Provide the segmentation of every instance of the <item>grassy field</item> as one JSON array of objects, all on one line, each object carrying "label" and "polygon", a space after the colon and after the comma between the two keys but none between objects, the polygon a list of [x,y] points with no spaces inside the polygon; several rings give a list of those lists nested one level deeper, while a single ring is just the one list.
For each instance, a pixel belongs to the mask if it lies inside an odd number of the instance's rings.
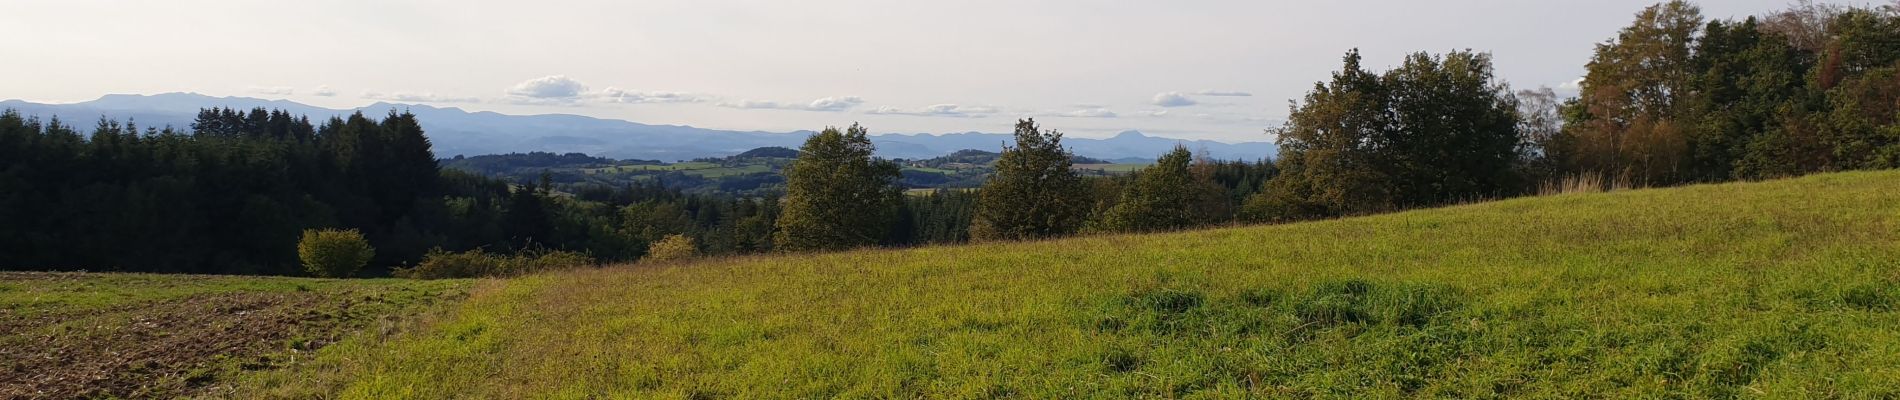
[{"label": "grassy field", "polygon": [[581,169],[582,172],[589,174],[620,174],[642,172],[662,172],[679,171],[689,174],[709,178],[720,178],[730,176],[769,172],[773,171],[772,166],[767,164],[749,164],[731,167],[725,167],[715,163],[699,162],[684,162],[675,164],[659,165],[622,165],[610,167]]},{"label": "grassy field", "polygon": [[714,260],[689,265],[616,267],[484,282],[456,307],[394,337],[352,340],[324,349],[316,362],[245,377],[243,397],[444,398],[814,398],[1439,397],[1900,397],[1900,187],[1900,172],[1832,174],[1782,181],[1530,198],[1334,221],[1150,235],[1103,236],[1059,241]]},{"label": "grassy field", "polygon": [[368,328],[394,329],[406,324],[401,319],[422,312],[446,298],[458,298],[466,291],[467,281],[334,280],[173,275],[0,272],[0,398],[83,398],[106,397],[151,398],[228,395],[233,378],[248,371],[287,367],[312,358],[311,351]]}]

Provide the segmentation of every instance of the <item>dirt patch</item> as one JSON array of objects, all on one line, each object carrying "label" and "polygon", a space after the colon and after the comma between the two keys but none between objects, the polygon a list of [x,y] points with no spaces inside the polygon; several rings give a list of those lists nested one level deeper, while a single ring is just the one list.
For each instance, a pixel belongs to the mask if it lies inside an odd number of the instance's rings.
[{"label": "dirt patch", "polygon": [[216,378],[234,371],[271,368],[308,353],[343,336],[379,310],[390,310],[380,292],[348,290],[328,293],[299,291],[203,294],[131,305],[88,315],[48,314],[25,318],[0,318],[0,323],[13,324],[0,335],[0,398],[35,399],[115,397],[141,398],[190,396],[214,389]]}]

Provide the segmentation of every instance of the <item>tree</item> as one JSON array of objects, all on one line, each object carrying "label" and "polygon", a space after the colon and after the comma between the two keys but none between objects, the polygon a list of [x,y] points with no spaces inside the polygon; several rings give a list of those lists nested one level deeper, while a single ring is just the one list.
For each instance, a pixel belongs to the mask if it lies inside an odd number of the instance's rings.
[{"label": "tree", "polygon": [[1615,175],[1644,183],[1670,183],[1684,181],[1692,177],[1688,170],[1690,121],[1681,120],[1696,73],[1692,59],[1694,44],[1703,21],[1699,8],[1681,0],[1650,6],[1637,15],[1635,22],[1619,32],[1617,38],[1597,46],[1583,81],[1579,99],[1572,105],[1576,110],[1567,112],[1566,133],[1574,145],[1567,161],[1573,170]]},{"label": "tree", "polygon": [[1517,101],[1507,86],[1496,79],[1488,54],[1456,51],[1439,57],[1423,53],[1411,54],[1399,68],[1378,75],[1361,68],[1357,50],[1347,53],[1343,69],[1329,82],[1319,82],[1301,103],[1294,104],[1287,124],[1277,131],[1280,148],[1279,171],[1246,206],[1244,213],[1254,220],[1281,221],[1360,214],[1517,193],[1525,187],[1518,165],[1523,150]]},{"label": "tree", "polygon": [[854,124],[847,129],[828,128],[810,137],[800,149],[800,157],[785,169],[787,184],[786,195],[774,238],[775,248],[787,251],[837,250],[876,245],[884,237],[894,216],[903,192],[893,184],[901,175],[897,165],[873,157],[874,146],[862,126]]},{"label": "tree", "polygon": [[1562,131],[1562,112],[1563,101],[1554,90],[1548,87],[1539,87],[1538,89],[1521,91],[1516,94],[1519,101],[1520,136],[1519,167],[1526,179],[1536,182],[1557,178],[1557,172],[1560,167],[1557,163],[1556,156],[1563,154]]},{"label": "tree", "polygon": [[554,229],[551,222],[551,214],[548,210],[548,188],[545,184],[539,185],[531,183],[512,189],[508,198],[506,210],[502,220],[502,227],[510,239],[509,245],[518,248],[526,248],[537,242],[546,242],[550,240]]},{"label": "tree", "polygon": [[314,276],[339,278],[352,276],[364,266],[374,255],[374,251],[357,230],[321,229],[323,230],[305,230],[297,246],[298,255],[304,266],[305,270]]},{"label": "tree", "polygon": [[684,235],[674,234],[652,243],[648,251],[647,259],[658,262],[675,261],[691,259],[698,255],[698,243],[692,238]]},{"label": "tree", "polygon": [[979,191],[977,209],[970,228],[972,238],[978,240],[1022,240],[1062,236],[1074,233],[1086,220],[1088,199],[1081,178],[1073,170],[1073,154],[1061,145],[1062,133],[1052,130],[1043,133],[1032,119],[1018,121],[1015,130],[1015,145],[1005,147],[995,163],[995,172]]},{"label": "tree", "polygon": [[1211,222],[1214,218],[1203,206],[1211,201],[1225,202],[1223,189],[1204,177],[1197,177],[1191,169],[1194,157],[1185,147],[1177,145],[1173,150],[1165,154],[1153,165],[1138,172],[1133,183],[1122,190],[1119,200],[1102,215],[1091,228],[1097,231],[1124,232],[1149,232],[1181,229]]}]

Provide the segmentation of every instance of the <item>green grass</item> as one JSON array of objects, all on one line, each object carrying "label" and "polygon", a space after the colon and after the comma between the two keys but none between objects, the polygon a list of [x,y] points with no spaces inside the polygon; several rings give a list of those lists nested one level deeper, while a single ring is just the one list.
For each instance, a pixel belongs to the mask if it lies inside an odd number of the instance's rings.
[{"label": "green grass", "polygon": [[1307,397],[1662,396],[1894,396],[1900,385],[1900,235],[1900,173],[1829,174],[1795,180],[1524,199],[1335,221],[1152,235],[1110,236],[1043,242],[737,259],[671,267],[633,267],[533,276],[486,286],[460,307],[415,333],[380,344],[337,346],[324,355],[336,362],[321,370],[321,387],[277,380],[275,396],[334,394],[356,398],[664,396],[668,397],[1232,397],[1249,395]]},{"label": "green grass", "polygon": [[1791,180],[1529,198],[1342,220],[1164,234],[1104,236],[1053,241],[726,259],[671,266],[630,266],[537,275],[480,284],[465,301],[396,335],[363,336],[323,349],[314,363],[247,376],[237,397],[440,398],[993,398],[1101,398],[1684,397],[1900,397],[1900,172],[1828,174]]}]

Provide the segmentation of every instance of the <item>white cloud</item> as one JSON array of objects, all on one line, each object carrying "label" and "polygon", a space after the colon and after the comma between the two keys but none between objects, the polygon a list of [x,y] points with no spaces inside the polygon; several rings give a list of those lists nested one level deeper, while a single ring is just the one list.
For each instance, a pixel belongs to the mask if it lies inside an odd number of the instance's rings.
[{"label": "white cloud", "polygon": [[615,103],[649,104],[654,103],[697,103],[709,101],[711,97],[694,94],[679,92],[647,92],[626,90],[613,87],[609,87],[592,96],[604,102]]},{"label": "white cloud", "polygon": [[845,97],[828,97],[819,99],[812,102],[806,109],[816,111],[842,111],[856,106],[864,102],[861,98],[853,96],[847,96]]},{"label": "white cloud", "polygon": [[1176,107],[1189,106],[1199,104],[1195,100],[1179,92],[1163,92],[1155,95],[1152,100],[1152,104],[1164,107]]},{"label": "white cloud", "polygon": [[572,101],[579,98],[587,90],[586,86],[579,82],[561,75],[552,75],[525,81],[505,90],[507,95],[533,99]]},{"label": "white cloud", "polygon": [[1151,117],[1165,117],[1169,115],[1169,110],[1151,110],[1146,112],[1147,115]]},{"label": "white cloud", "polygon": [[869,114],[952,117],[965,118],[983,117],[998,112],[997,108],[981,106],[965,106],[954,104],[938,104],[914,110],[908,110],[896,107],[884,106],[865,112]]},{"label": "white cloud", "polygon": [[774,101],[746,100],[719,103],[718,105],[724,107],[748,109],[774,109],[835,112],[847,110],[863,103],[861,97],[851,96],[827,97],[818,99],[806,104],[783,103]]},{"label": "white cloud", "polygon": [[1105,108],[1088,108],[1086,109],[1081,109],[1060,113],[1058,116],[1078,118],[1115,118],[1119,116],[1112,111]]},{"label": "white cloud", "polygon": [[1195,92],[1196,95],[1209,96],[1247,97],[1252,96],[1251,93],[1243,91],[1219,90],[1208,89]]},{"label": "white cloud", "polygon": [[334,96],[338,93],[326,85],[324,86],[318,86],[317,88],[313,89],[312,94],[316,96],[329,97]]},{"label": "white cloud", "polygon": [[1581,77],[1574,80],[1563,83],[1558,86],[1558,89],[1576,91],[1581,90],[1581,86],[1585,79]]},{"label": "white cloud", "polygon": [[366,99],[405,102],[432,103],[481,103],[480,99],[472,97],[463,97],[440,95],[428,92],[415,93],[409,92],[402,92],[384,93],[372,91],[364,91],[361,97]]},{"label": "white cloud", "polygon": [[251,86],[247,88],[248,92],[256,94],[275,95],[290,95],[294,94],[294,89],[290,87],[262,86]]},{"label": "white cloud", "polygon": [[1565,82],[1557,86],[1553,91],[1557,94],[1559,99],[1566,99],[1578,97],[1580,96],[1584,79],[1580,77],[1572,81]]}]

